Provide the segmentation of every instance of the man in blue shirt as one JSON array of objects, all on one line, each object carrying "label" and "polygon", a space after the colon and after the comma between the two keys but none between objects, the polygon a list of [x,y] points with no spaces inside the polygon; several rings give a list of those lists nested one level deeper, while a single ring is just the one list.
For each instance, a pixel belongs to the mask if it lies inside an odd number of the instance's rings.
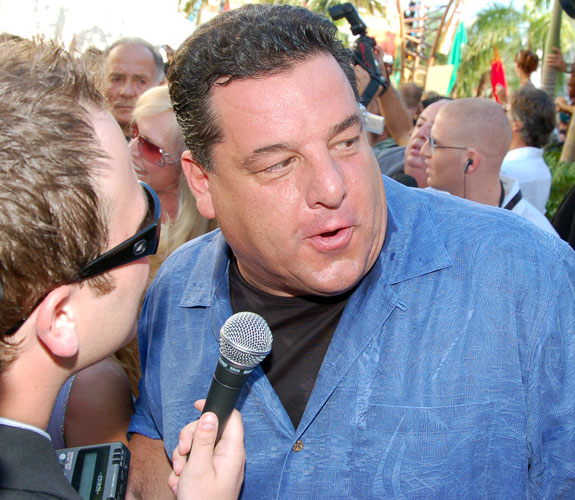
[{"label": "man in blue shirt", "polygon": [[180,428],[198,416],[190,403],[206,394],[219,356],[218,331],[230,314],[249,309],[266,318],[275,337],[271,355],[252,373],[238,401],[245,427],[246,467],[241,498],[358,498],[566,498],[575,495],[575,369],[574,254],[567,245],[503,211],[408,188],[382,177],[363,130],[353,74],[331,23],[307,10],[288,6],[251,5],[224,14],[200,27],[180,48],[168,76],[172,101],[189,149],[183,156],[183,167],[202,215],[217,219],[221,229],[183,246],[166,261],[148,292],[138,329],[142,364],[141,393],[131,425],[133,462],[130,490],[134,498],[168,498],[164,484],[170,469],[168,457],[177,444]]}]

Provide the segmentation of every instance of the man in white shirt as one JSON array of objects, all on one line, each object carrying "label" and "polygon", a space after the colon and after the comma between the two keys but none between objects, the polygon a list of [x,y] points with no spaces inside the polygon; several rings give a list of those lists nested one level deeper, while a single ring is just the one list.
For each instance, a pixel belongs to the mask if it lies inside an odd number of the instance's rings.
[{"label": "man in white shirt", "polygon": [[481,98],[467,98],[449,102],[440,110],[431,129],[430,136],[420,151],[427,165],[427,183],[432,188],[450,193],[457,196],[480,203],[506,209],[527,219],[542,229],[556,235],[555,231],[545,216],[538,211],[523,196],[517,180],[500,174],[501,162],[507,151],[511,140],[511,131],[509,122],[501,106],[493,101]]},{"label": "man in white shirt", "polygon": [[544,91],[526,85],[521,87],[513,93],[508,111],[508,116],[511,126],[512,134],[510,148],[503,161],[501,168],[501,174],[518,179],[524,197],[544,215],[546,211],[546,204],[549,198],[552,179],[550,171],[543,158],[543,148],[548,142],[555,127],[555,107],[552,101]]}]

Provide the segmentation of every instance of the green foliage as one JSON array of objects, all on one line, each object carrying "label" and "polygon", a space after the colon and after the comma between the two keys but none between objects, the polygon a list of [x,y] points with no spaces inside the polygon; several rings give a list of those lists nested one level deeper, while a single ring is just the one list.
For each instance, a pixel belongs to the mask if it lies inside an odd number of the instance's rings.
[{"label": "green foliage", "polygon": [[521,26],[523,22],[523,17],[521,13],[511,7],[506,7],[499,4],[495,4],[486,8],[479,13],[475,22],[467,31],[468,43],[463,49],[462,60],[458,74],[458,97],[475,96],[478,84],[483,73],[490,70],[494,55],[494,47],[497,47],[504,64],[509,85],[513,84],[517,77],[513,71],[509,71],[512,67],[514,56],[521,46]]},{"label": "green foliage", "polygon": [[[349,0],[259,0],[263,2],[278,4],[286,4],[299,6],[303,6],[315,12],[320,13],[331,19],[328,11],[329,7],[343,3]],[[385,3],[378,0],[352,0],[351,3],[353,3],[357,9],[365,9],[369,14],[385,16]]]},{"label": "green foliage", "polygon": [[547,212],[546,214],[549,219],[553,217],[560,203],[566,194],[575,184],[575,163],[568,164],[559,160],[561,153],[561,148],[551,146],[544,152],[544,158],[551,171],[552,177],[552,183],[550,197],[546,207]]},{"label": "green foliage", "polygon": [[[461,65],[458,74],[458,97],[474,96],[481,77],[485,72],[490,70],[494,57],[494,48],[496,45],[504,65],[509,90],[516,88],[518,84],[518,78],[514,70],[514,57],[516,53],[525,48],[529,48],[534,51],[543,50],[549,30],[551,19],[551,0],[526,0],[524,11],[518,11],[509,6],[498,4],[492,4],[480,11],[475,22],[468,30],[468,45],[464,47]],[[575,44],[575,30],[572,23],[567,16],[562,15],[560,44],[564,52]],[[563,75],[559,75],[559,85],[563,83]]]}]

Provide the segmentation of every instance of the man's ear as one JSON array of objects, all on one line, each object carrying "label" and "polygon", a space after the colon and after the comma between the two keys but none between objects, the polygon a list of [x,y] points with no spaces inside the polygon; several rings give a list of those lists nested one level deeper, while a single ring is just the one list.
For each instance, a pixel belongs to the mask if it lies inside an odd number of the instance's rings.
[{"label": "man's ear", "polygon": [[522,121],[518,120],[513,120],[511,123],[511,127],[513,132],[518,132],[523,128],[523,124]]},{"label": "man's ear", "polygon": [[50,292],[38,307],[36,321],[36,331],[39,338],[49,351],[56,356],[60,357],[69,358],[76,355],[79,347],[79,343],[75,313],[70,300],[72,293],[72,285],[63,285]]},{"label": "man's ear", "polygon": [[474,173],[478,168],[481,161],[481,153],[470,148],[467,152],[467,159],[465,165],[465,173],[470,174]]},{"label": "man's ear", "polygon": [[215,212],[212,199],[208,174],[202,166],[195,161],[190,151],[188,150],[183,153],[181,158],[182,168],[188,184],[193,195],[195,197],[198,210],[201,215],[208,219],[215,219]]}]

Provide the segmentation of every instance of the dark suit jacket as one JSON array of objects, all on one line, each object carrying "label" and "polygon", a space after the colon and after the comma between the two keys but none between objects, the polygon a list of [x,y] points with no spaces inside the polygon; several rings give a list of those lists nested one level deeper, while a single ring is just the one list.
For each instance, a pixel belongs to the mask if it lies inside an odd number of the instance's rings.
[{"label": "dark suit jacket", "polygon": [[50,441],[36,432],[0,424],[0,500],[54,499],[73,500],[80,500],[79,495],[72,487],[66,478],[61,466],[58,462],[55,451]]}]

